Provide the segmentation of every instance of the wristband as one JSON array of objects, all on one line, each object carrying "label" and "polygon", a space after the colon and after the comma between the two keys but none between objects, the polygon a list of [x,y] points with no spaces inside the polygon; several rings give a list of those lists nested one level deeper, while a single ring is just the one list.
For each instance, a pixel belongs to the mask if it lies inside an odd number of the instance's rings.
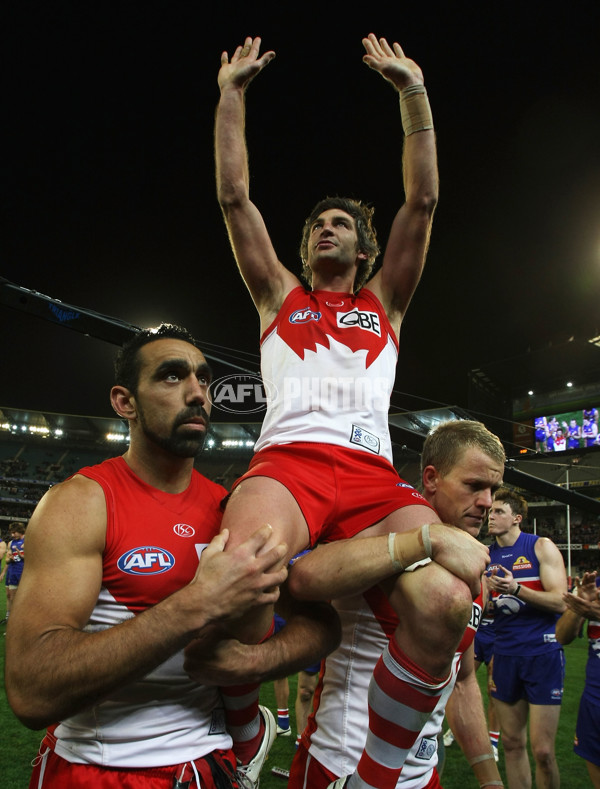
[{"label": "wristband", "polygon": [[388,550],[393,567],[395,572],[402,572],[416,562],[432,557],[432,548],[429,529],[429,524],[425,524],[421,528],[402,533],[391,532],[388,536]]},{"label": "wristband", "polygon": [[480,784],[480,789],[484,789],[486,787],[491,786],[495,786],[504,787],[504,785],[503,781],[499,780],[492,780],[494,781],[490,781]]},{"label": "wristband", "polygon": [[391,531],[388,536],[388,549],[390,557],[392,562],[393,568],[395,572],[403,572],[404,568],[400,561],[396,558],[395,553],[395,539],[396,533]]},{"label": "wristband", "polygon": [[426,130],[431,130],[434,128],[432,114],[425,86],[423,85],[413,85],[405,88],[400,91],[400,107],[402,124],[405,136],[408,136],[416,132]]},{"label": "wristband", "polygon": [[490,753],[491,754],[482,754],[471,759],[468,762],[471,767],[483,761],[495,759],[494,755]]},{"label": "wristband", "polygon": [[521,589],[521,584],[517,583],[517,586],[515,590],[512,594],[514,595],[512,596],[518,597]]}]

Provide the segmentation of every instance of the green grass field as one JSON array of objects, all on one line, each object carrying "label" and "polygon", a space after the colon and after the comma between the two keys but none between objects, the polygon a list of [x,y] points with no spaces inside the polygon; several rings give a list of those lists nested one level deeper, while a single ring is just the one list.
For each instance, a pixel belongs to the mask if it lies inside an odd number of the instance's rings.
[{"label": "green grass field", "polygon": [[[561,775],[562,786],[566,789],[588,789],[590,783],[584,762],[573,754],[572,744],[579,699],[583,687],[585,663],[587,656],[587,639],[578,639],[575,643],[566,648],[566,675],[565,692],[557,741],[557,757]],[[0,696],[0,786],[4,789],[27,789],[32,761],[36,754],[43,732],[32,732],[21,725],[16,719],[8,706],[4,692]],[[270,773],[274,766],[288,769],[295,751],[295,723],[291,708],[293,736],[276,740],[263,772],[260,789],[284,789],[287,781]],[[469,789],[477,784],[457,744],[446,750],[446,760],[442,780],[445,789]],[[276,710],[272,683],[266,683],[261,692],[262,703]],[[5,644],[3,626],[0,630],[0,658],[3,677]],[[296,690],[295,677],[290,679],[290,703],[292,708]],[[486,679],[483,667],[477,675],[481,686]],[[4,593],[2,592],[0,611],[3,617],[4,605]],[[502,751],[500,746],[500,769],[503,776]]]}]

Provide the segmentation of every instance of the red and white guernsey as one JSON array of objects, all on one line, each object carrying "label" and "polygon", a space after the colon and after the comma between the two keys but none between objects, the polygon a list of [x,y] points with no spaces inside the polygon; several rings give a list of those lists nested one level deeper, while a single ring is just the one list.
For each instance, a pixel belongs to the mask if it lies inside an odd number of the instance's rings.
[{"label": "red and white guernsey", "polygon": [[270,445],[294,442],[314,442],[332,444],[379,454],[393,462],[388,423],[389,402],[395,378],[398,355],[398,341],[380,302],[370,290],[363,289],[356,295],[326,291],[307,291],[298,286],[288,294],[276,318],[261,338],[261,367],[268,405],[256,451]]},{"label": "red and white guernsey", "polygon": [[[398,623],[396,615],[382,591],[377,586],[361,595],[345,597],[332,602],[341,619],[342,638],[340,647],[328,656],[324,663],[315,696],[315,707],[302,736],[311,756],[336,775],[341,776],[353,774],[364,749],[368,728],[368,689],[375,665]],[[453,660],[452,679],[446,686],[431,717],[420,733],[406,760],[398,786],[404,789],[418,789],[427,785],[437,764],[437,736],[442,727],[446,703],[454,687],[463,653],[473,641],[482,612],[481,595],[474,601],[472,617]]]},{"label": "red and white guernsey", "polygon": [[[219,530],[221,518],[220,502],[228,491],[194,471],[188,489],[180,494],[169,494],[147,485],[134,474],[121,457],[108,460],[96,466],[83,468],[77,473],[99,482],[105,494],[107,511],[106,547],[104,551],[102,589],[85,630],[94,631],[108,628],[136,615],[187,584],[195,574],[200,553]],[[178,653],[140,680],[111,695],[107,700],[60,723],[54,732],[57,739],[55,752],[68,761],[115,767],[155,767],[195,760],[216,749],[231,748],[231,740],[226,732],[218,689],[195,684],[183,670],[183,653]]]}]

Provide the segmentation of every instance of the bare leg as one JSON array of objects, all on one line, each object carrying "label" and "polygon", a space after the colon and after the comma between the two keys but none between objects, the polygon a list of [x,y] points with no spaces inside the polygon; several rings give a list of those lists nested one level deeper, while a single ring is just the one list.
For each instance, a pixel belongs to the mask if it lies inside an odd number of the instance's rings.
[{"label": "bare leg", "polygon": [[[285,542],[288,547],[285,562],[309,544],[309,534],[307,524],[295,499],[281,483],[266,477],[251,477],[240,483],[233,492],[227,504],[221,528],[229,528],[230,537],[226,550],[244,541],[261,526],[267,523],[271,525],[274,533],[263,550],[267,550],[281,542]],[[254,608],[250,615],[245,615],[243,619],[232,623],[230,628],[235,637],[246,643],[255,643],[262,639],[272,624],[273,606]]]},{"label": "bare leg", "polygon": [[600,766],[594,764],[586,760],[586,765],[590,776],[591,782],[593,789],[600,789]]},{"label": "bare leg", "polygon": [[495,706],[501,730],[504,750],[506,772],[509,789],[530,789],[532,785],[531,769],[527,751],[527,722],[529,706],[526,700],[520,700],[513,704],[508,704],[495,699]]},{"label": "bare leg", "polygon": [[[309,544],[308,528],[297,502],[281,483],[266,477],[252,477],[241,482],[232,493],[225,511],[222,527],[229,529],[230,536],[226,551],[244,541],[262,525],[269,523],[274,531],[265,548],[266,550],[284,541],[288,547],[285,562]],[[259,684],[254,683],[240,686],[230,686],[220,689],[225,712],[226,726],[233,739],[233,750],[238,760],[245,765],[249,764],[265,740],[265,727],[269,728],[269,713],[259,714]],[[258,643],[272,631],[274,610],[272,605],[256,607],[251,613],[228,624],[228,629],[234,637],[245,643]],[[275,725],[273,721],[272,733],[275,737]]]},{"label": "bare leg", "polygon": [[300,736],[306,726],[308,717],[312,710],[313,699],[318,679],[318,674],[310,674],[304,671],[300,671],[298,675],[297,696],[296,694],[295,708],[297,728],[298,735]]},{"label": "bare leg", "polygon": [[442,691],[449,680],[453,658],[472,613],[472,598],[468,586],[433,561],[413,572],[406,572],[396,578],[388,598],[399,618],[398,628],[375,668],[369,691],[369,728],[365,750],[354,773],[348,783],[348,789],[360,789],[373,784],[383,789],[393,789],[396,785],[407,755],[436,705]]},{"label": "bare leg", "polygon": [[535,705],[531,704],[529,710],[529,724],[531,749],[536,765],[536,786],[540,789],[557,789],[560,785],[560,777],[555,754],[555,741],[558,727],[561,705]]}]

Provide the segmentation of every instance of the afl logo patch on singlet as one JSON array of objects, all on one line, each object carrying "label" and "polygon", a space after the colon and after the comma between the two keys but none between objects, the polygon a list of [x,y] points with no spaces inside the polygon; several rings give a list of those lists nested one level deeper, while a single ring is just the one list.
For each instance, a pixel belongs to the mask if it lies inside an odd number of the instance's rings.
[{"label": "afl logo patch on singlet", "polygon": [[175,557],[169,552],[164,549],[154,546],[144,546],[132,549],[121,556],[117,563],[118,568],[122,571],[128,574],[139,575],[153,575],[166,572],[173,568],[175,564]]},{"label": "afl logo patch on singlet", "polygon": [[313,311],[308,308],[297,310],[289,316],[289,322],[293,324],[299,324],[306,323],[310,321],[318,321],[322,318],[321,312],[317,312]]}]

